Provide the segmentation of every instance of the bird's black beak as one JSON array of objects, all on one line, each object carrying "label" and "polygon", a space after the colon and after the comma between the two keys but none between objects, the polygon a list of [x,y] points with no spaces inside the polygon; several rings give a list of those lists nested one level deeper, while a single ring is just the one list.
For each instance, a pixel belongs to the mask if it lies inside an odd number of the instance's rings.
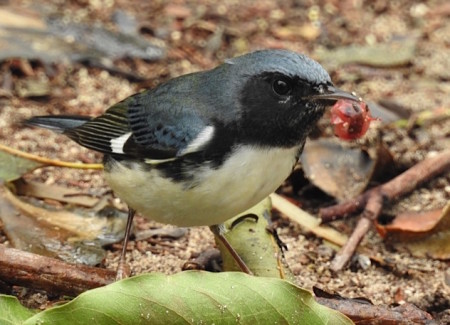
[{"label": "bird's black beak", "polygon": [[353,94],[350,93],[334,87],[334,86],[329,85],[320,89],[320,93],[308,96],[307,99],[331,100],[337,100],[344,99],[354,101],[361,102],[361,98],[358,97]]}]

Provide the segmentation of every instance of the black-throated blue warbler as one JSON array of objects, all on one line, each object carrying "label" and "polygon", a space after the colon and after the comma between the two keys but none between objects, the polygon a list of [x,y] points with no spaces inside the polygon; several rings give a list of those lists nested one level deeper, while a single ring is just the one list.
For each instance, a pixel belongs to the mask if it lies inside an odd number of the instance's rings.
[{"label": "black-throated blue warbler", "polygon": [[359,100],[355,96],[334,87],[328,74],[321,65],[304,55],[284,50],[262,50],[231,59],[211,70],[180,76],[149,90],[131,96],[109,108],[103,115],[94,118],[75,116],[44,116],[31,118],[28,123],[61,132],[83,146],[104,153],[104,175],[111,188],[130,208],[125,246],[135,210],[156,221],[181,226],[216,225],[253,206],[271,193],[289,176],[301,152],[307,136],[326,108],[340,99]]}]

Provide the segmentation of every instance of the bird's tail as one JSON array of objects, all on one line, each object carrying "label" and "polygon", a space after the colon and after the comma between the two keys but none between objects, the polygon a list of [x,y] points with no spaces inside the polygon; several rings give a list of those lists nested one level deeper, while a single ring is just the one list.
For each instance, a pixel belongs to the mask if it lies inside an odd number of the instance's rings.
[{"label": "bird's tail", "polygon": [[64,133],[65,131],[82,125],[91,119],[90,117],[78,116],[72,116],[66,115],[68,116],[36,116],[29,119],[24,122],[24,124],[46,128],[58,133]]}]

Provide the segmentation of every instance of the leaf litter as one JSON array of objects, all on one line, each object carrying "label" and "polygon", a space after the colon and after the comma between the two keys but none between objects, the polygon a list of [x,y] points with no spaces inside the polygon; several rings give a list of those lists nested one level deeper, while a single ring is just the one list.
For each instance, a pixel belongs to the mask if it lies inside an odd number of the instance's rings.
[{"label": "leaf litter", "polygon": [[[445,33],[433,33],[448,28],[443,1],[430,1],[425,6],[427,10],[420,9],[418,4],[381,2],[372,7],[353,8],[347,3],[336,4],[326,1],[326,6],[317,8],[309,4],[281,7],[275,2],[262,1],[258,7],[240,3],[238,8],[227,1],[219,9],[205,3],[202,9],[188,2],[182,4],[195,14],[194,21],[205,22],[214,28],[218,25],[235,26],[239,28],[226,27],[220,41],[208,55],[203,55],[203,32],[192,23],[184,24],[191,17],[171,19],[154,4],[137,3],[131,10],[143,32],[161,36],[175,57],[151,64],[136,60],[132,62],[138,72],[153,77],[151,83],[132,84],[102,71],[80,67],[65,71],[70,82],[57,85],[70,96],[52,99],[47,106],[36,100],[1,99],[4,104],[0,112],[0,136],[2,142],[25,151],[67,160],[98,162],[100,156],[77,146],[62,138],[43,131],[32,132],[17,127],[16,120],[32,115],[68,113],[96,115],[112,104],[144,87],[148,87],[168,78],[212,66],[223,58],[258,48],[271,46],[288,48],[311,55],[319,44],[335,49],[353,43],[364,45],[367,40],[383,43],[383,38],[393,37],[393,31],[420,30],[414,57],[410,66],[378,69],[352,63],[342,67],[330,67],[333,78],[340,88],[354,90],[367,100],[391,99],[406,108],[412,115],[442,107],[449,108],[448,81],[443,73],[436,74],[428,71],[450,71],[440,68],[436,70],[434,63],[442,65],[445,61],[433,59],[434,55],[446,53],[439,42]],[[405,293],[406,300],[434,313],[445,323],[448,306],[449,287],[442,280],[448,265],[429,258],[412,258],[409,253],[392,251],[375,232],[371,232],[362,244],[392,261],[396,268],[388,269],[374,265],[363,271],[355,263],[338,275],[332,274],[327,267],[333,254],[325,243],[283,220],[275,218],[282,239],[289,247],[286,257],[300,285],[309,288],[318,284],[330,291],[335,291],[345,296],[366,296],[376,303],[393,303],[398,289]],[[449,119],[444,116],[422,127],[416,126],[411,129],[385,128],[381,136],[393,157],[392,171],[399,173],[435,151],[448,147]],[[180,238],[175,247],[161,249],[159,254],[147,254],[151,245],[131,243],[132,254],[128,258],[136,272],[160,271],[174,274],[188,258],[213,245],[212,235],[204,228],[189,229],[189,236]],[[389,208],[385,213],[392,214],[404,211],[440,208],[450,199],[449,176],[445,175],[437,178]],[[107,190],[99,171],[60,170],[53,168],[44,168],[27,175],[26,179],[75,188],[79,190],[96,189],[101,193]],[[267,34],[266,26],[270,25],[272,30],[295,18],[299,23],[320,22],[322,34],[313,42],[305,42],[300,35]],[[317,199],[308,200],[308,191],[292,193],[292,188],[299,188],[292,177],[281,189],[283,193],[295,196],[307,210],[314,211],[319,206],[311,206]],[[113,9],[108,7],[98,8],[90,4],[89,12],[82,14],[87,19],[99,19],[107,22]],[[354,220],[333,223],[333,227],[347,234],[351,232]],[[113,269],[118,253],[117,249],[107,253],[106,265]],[[161,226],[138,217],[137,229]],[[73,17],[86,10],[82,4],[70,3]],[[12,69],[12,83],[22,78]],[[247,22],[249,17],[262,16],[256,23]],[[322,128],[322,133],[332,135],[332,129]],[[43,67],[36,65],[32,69],[44,71]],[[361,23],[372,28],[360,29]],[[56,2],[53,9],[63,9]],[[2,67],[9,70],[8,64],[3,62]],[[131,64],[118,61],[118,66]]]}]

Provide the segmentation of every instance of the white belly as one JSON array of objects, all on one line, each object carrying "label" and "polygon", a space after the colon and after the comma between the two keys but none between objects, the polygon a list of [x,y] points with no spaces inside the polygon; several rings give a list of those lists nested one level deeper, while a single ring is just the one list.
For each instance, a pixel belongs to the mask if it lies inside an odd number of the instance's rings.
[{"label": "white belly", "polygon": [[299,147],[287,148],[264,149],[247,146],[243,146],[235,150],[234,154],[217,169],[206,167],[198,172],[195,180],[196,186],[191,188],[183,187],[183,182],[174,182],[161,177],[161,173],[156,169],[144,171],[140,169],[129,169],[119,162],[113,167],[114,173],[105,173],[105,178],[115,193],[131,207],[135,209],[146,217],[159,222],[181,226],[191,226],[212,225],[221,223],[256,204],[277,189],[282,182],[289,176],[296,161]]}]

